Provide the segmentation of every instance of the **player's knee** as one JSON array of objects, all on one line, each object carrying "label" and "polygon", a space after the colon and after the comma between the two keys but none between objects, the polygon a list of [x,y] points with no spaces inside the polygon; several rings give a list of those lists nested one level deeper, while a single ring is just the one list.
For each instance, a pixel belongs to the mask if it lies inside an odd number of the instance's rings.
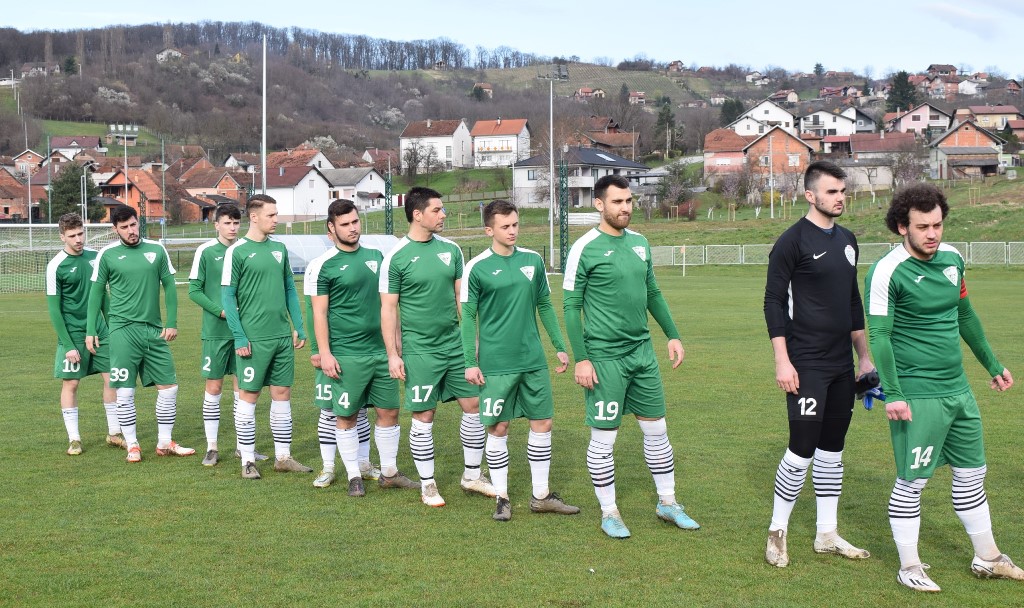
[{"label": "player's knee", "polygon": [[603,429],[591,428],[591,444],[600,444],[607,447],[609,450],[613,447],[617,437],[618,429]]},{"label": "player's knee", "polygon": [[134,401],[135,389],[130,387],[116,388],[116,398],[118,403],[133,403]]},{"label": "player's knee", "polygon": [[981,486],[984,482],[987,472],[987,466],[969,468],[959,467],[950,467],[952,475],[952,481],[955,486]]},{"label": "player's knee", "polygon": [[667,423],[665,418],[661,418],[656,420],[638,420],[639,425],[643,434],[646,436],[658,436],[667,434]]},{"label": "player's knee", "polygon": [[172,385],[162,388],[158,388],[158,395],[162,397],[171,399],[176,398],[178,390],[178,385]]}]

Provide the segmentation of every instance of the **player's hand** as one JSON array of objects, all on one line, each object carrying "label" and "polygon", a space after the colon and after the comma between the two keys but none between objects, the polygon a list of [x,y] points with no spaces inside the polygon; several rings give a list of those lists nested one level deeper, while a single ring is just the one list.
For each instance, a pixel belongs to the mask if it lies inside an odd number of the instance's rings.
[{"label": "player's hand", "polygon": [[873,364],[870,359],[864,358],[859,361],[859,372],[856,378],[860,378],[876,370],[875,366]]},{"label": "player's hand", "polygon": [[164,328],[160,334],[160,338],[168,342],[172,341],[176,338],[177,334],[177,328]]},{"label": "player's hand", "polygon": [[991,388],[1000,392],[1005,391],[1012,387],[1014,382],[1011,374],[1008,369],[1004,368],[1001,374],[993,377],[990,384]]},{"label": "player's hand", "polygon": [[99,341],[98,336],[86,336],[85,342],[86,348],[90,353],[95,354],[97,349],[100,345]]},{"label": "player's hand", "polygon": [[577,384],[589,390],[593,390],[595,384],[599,383],[595,370],[592,364],[589,360],[582,360],[576,363],[574,370],[574,379]]},{"label": "player's hand", "polygon": [[66,352],[65,359],[72,364],[76,364],[81,362],[81,355],[77,349],[73,349]]},{"label": "player's hand", "polygon": [[226,319],[226,314],[224,310],[221,310],[219,317],[222,319]]},{"label": "player's hand", "polygon": [[798,394],[799,386],[799,380],[797,372],[791,363],[787,361],[776,363],[776,378],[777,386],[788,393]]},{"label": "player's hand", "polygon": [[912,421],[912,416],[909,404],[904,401],[894,401],[886,404],[886,415],[889,420],[899,421],[903,420],[908,421]]},{"label": "player's hand", "polygon": [[472,367],[470,368],[466,368],[464,375],[467,382],[474,385],[482,386],[486,383],[479,367]]},{"label": "player's hand", "polygon": [[311,365],[316,369],[321,369],[321,354],[313,354],[310,358]]},{"label": "player's hand", "polygon": [[339,379],[341,371],[340,365],[334,356],[328,353],[320,353],[320,367],[324,374],[333,379]]},{"label": "player's hand", "polygon": [[389,356],[388,361],[389,369],[389,373],[392,378],[404,380],[406,379],[406,375],[405,371],[404,362],[400,356]]},{"label": "player's hand", "polygon": [[295,349],[301,349],[305,344],[306,340],[298,338],[298,332],[293,329],[293,345]]},{"label": "player's hand", "polygon": [[239,356],[245,358],[250,357],[252,352],[251,349],[251,344],[247,344],[245,347],[237,348],[235,352]]},{"label": "player's hand", "polygon": [[569,363],[569,357],[567,353],[563,351],[561,351],[555,354],[560,364],[555,371],[559,374],[563,373],[567,370]]},{"label": "player's hand", "polygon": [[672,362],[672,369],[676,368],[682,363],[684,356],[684,350],[680,340],[678,339],[670,339],[667,345],[669,357]]}]

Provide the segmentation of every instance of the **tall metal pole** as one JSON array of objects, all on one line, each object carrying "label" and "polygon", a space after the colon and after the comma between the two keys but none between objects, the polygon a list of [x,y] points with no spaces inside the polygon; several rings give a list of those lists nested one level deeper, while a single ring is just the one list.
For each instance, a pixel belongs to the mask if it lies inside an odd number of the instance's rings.
[{"label": "tall metal pole", "polygon": [[555,178],[554,167],[554,155],[555,143],[553,137],[553,79],[549,81],[549,247],[550,265],[552,269],[555,267],[553,258],[554,250],[554,210],[555,206],[554,191],[554,182]]},{"label": "tall metal pole", "polygon": [[262,58],[262,127],[261,158],[261,166],[262,184],[261,193],[266,195],[267,183],[266,162],[267,140],[267,44],[265,33],[263,37]]},{"label": "tall metal pole", "polygon": [[769,138],[768,145],[769,175],[770,199],[770,215],[771,219],[775,219],[774,212],[774,174],[773,170],[774,166],[773,159],[772,142],[773,138],[770,131],[768,137]]},{"label": "tall metal pole", "polygon": [[52,174],[51,170],[52,160],[51,139],[49,135],[47,137],[47,199],[48,205],[47,222],[52,223]]}]

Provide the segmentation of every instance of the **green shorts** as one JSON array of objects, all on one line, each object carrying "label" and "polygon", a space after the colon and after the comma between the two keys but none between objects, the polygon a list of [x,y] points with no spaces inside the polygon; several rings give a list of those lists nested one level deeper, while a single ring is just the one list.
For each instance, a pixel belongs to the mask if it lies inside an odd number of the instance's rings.
[{"label": "green shorts", "polygon": [[222,379],[226,375],[235,374],[235,351],[233,339],[214,339],[202,340],[202,359],[201,376],[206,379]]},{"label": "green shorts", "polygon": [[459,398],[474,398],[478,396],[479,390],[465,380],[465,366],[461,344],[457,344],[447,353],[416,354],[403,355],[406,375],[405,386],[405,409],[415,412],[435,409],[438,401],[447,402]]},{"label": "green shorts", "polygon": [[955,467],[972,468],[985,466],[982,425],[979,409],[973,393],[969,390],[961,394],[938,398],[909,399],[913,421],[889,421],[898,477],[909,481],[920,478],[931,478],[936,467],[948,464]]},{"label": "green shorts", "polygon": [[628,412],[640,417],[656,419],[665,416],[666,410],[663,386],[658,363],[654,354],[652,342],[647,340],[629,353],[618,359],[593,362],[598,381],[592,390],[584,389],[586,406],[586,425],[601,429],[612,429],[620,426],[622,416]]},{"label": "green shorts", "polygon": [[162,328],[144,323],[133,323],[111,331],[108,339],[110,346],[110,387],[115,388],[135,388],[140,377],[143,386],[164,385],[177,385],[175,366],[168,342],[160,337]]},{"label": "green shorts", "polygon": [[[73,349],[59,342],[57,344],[54,367],[54,377],[63,380],[77,380],[93,374],[109,372],[110,368],[108,335],[99,336],[100,345],[95,355],[86,350],[84,342],[85,334],[71,334]],[[82,361],[73,364],[64,357],[69,350],[78,350]]]},{"label": "green shorts", "polygon": [[320,370],[316,371],[314,403],[323,410],[332,410],[336,416],[348,417],[356,414],[359,409],[370,405],[384,409],[397,409],[399,405],[398,381],[390,376],[387,355],[383,353],[379,355],[349,356],[337,357],[342,372],[339,379],[330,378]]},{"label": "green shorts", "polygon": [[480,389],[480,421],[486,427],[517,418],[525,418],[529,420],[544,420],[553,418],[553,400],[551,383],[548,368],[537,370],[505,374],[493,374],[485,375],[485,384]]},{"label": "green shorts", "polygon": [[283,337],[276,339],[250,342],[250,357],[241,357],[235,353],[235,368],[239,389],[257,393],[265,386],[274,386],[291,387],[294,381],[294,345],[291,337]]}]

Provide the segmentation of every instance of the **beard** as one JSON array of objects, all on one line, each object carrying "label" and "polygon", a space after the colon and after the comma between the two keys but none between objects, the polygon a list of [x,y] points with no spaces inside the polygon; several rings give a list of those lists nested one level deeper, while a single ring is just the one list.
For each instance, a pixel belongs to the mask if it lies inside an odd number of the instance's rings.
[{"label": "beard", "polygon": [[624,229],[628,227],[631,219],[631,214],[625,215],[613,215],[602,212],[602,219],[608,224],[614,228],[620,230]]}]

